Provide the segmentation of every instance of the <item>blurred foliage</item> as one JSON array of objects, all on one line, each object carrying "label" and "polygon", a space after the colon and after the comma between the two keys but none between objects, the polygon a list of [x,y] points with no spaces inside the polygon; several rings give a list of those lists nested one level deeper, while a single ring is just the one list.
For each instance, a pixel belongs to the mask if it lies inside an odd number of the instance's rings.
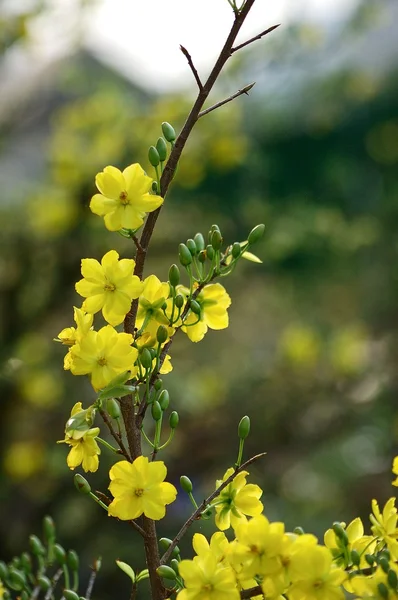
[{"label": "blurred foliage", "polygon": [[[331,37],[311,24],[297,26],[241,53],[218,85],[214,102],[253,77],[259,81],[249,98],[241,98],[201,119],[189,143],[156,230],[146,270],[166,279],[169,265],[176,261],[178,243],[218,222],[226,240],[245,239],[254,223],[267,223],[266,241],[257,251],[264,261],[262,266],[246,263],[226,283],[233,300],[228,331],[210,332],[199,346],[180,338],[173,344],[173,371],[166,379],[174,407],[180,412],[181,426],[166,456],[173,483],[182,473],[191,476],[200,499],[234,460],[237,448],[236,427],[243,414],[251,415],[253,427],[245,452],[268,451],[267,459],[254,467],[252,478],[266,489],[265,512],[270,518],[286,520],[288,528],[300,524],[319,535],[336,519],[346,520],[368,513],[372,496],[382,501],[391,494],[389,470],[398,433],[396,409],[398,342],[397,300],[398,150],[397,74],[391,67],[377,73],[367,69],[366,55],[360,63],[315,69],[334,52],[375,31],[382,37],[382,20],[365,1],[340,33]],[[21,551],[25,538],[47,511],[55,516],[63,543],[77,547],[85,565],[103,551],[102,595],[110,598],[113,582],[123,585],[112,561],[116,558],[135,563],[135,537],[119,523],[105,519],[99,509],[77,495],[65,463],[66,451],[54,442],[63,437],[63,425],[75,401],[90,402],[94,396],[87,382],[62,371],[63,349],[51,342],[61,329],[72,324],[72,305],[81,302],[74,292],[82,257],[99,257],[111,247],[128,257],[134,252],[128,240],[105,231],[101,220],[89,212],[88,203],[95,190],[94,175],[109,163],[121,168],[138,160],[149,170],[145,149],[158,138],[163,119],[180,129],[192,99],[174,95],[157,97],[133,85],[82,52],[59,64],[45,90],[33,91],[24,107],[3,121],[0,137],[2,163],[16,165],[18,177],[0,166],[2,184],[0,257],[1,371],[2,418],[0,422],[1,486],[0,553],[4,558]],[[170,537],[190,508],[182,495],[168,511],[172,520],[160,532]],[[106,490],[106,467],[112,460],[103,452],[101,471],[89,478],[94,488]],[[27,150],[22,156],[17,150],[22,139]]]}]

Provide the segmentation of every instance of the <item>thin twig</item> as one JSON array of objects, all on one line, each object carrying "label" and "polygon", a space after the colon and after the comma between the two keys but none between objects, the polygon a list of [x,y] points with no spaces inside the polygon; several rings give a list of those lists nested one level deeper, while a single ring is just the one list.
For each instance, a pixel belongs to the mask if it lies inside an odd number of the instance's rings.
[{"label": "thin twig", "polygon": [[132,238],[138,250],[142,250],[142,248],[139,240],[137,236],[136,235],[132,235]]},{"label": "thin twig", "polygon": [[231,475],[211,494],[202,502],[194,513],[189,517],[173,540],[166,552],[163,555],[160,560],[160,564],[165,564],[169,559],[174,549],[192,524],[203,512],[213,499],[217,497],[223,489],[229,485],[237,475],[252,463],[266,455],[266,453],[261,453],[254,456],[249,459],[239,467],[235,469]]},{"label": "thin twig", "polygon": [[90,600],[95,581],[98,571],[93,567],[91,572],[86,591],[85,596],[86,600]]},{"label": "thin twig", "polygon": [[198,118],[200,118],[206,115],[216,109],[228,103],[243,94],[249,95],[248,94],[248,92],[254,87],[255,83],[255,82],[252,83],[239,90],[234,94],[223,100],[200,112],[198,116]]},{"label": "thin twig", "polygon": [[52,578],[50,587],[47,591],[44,597],[44,600],[50,600],[57,585],[57,584],[62,576],[63,572],[63,568],[59,568],[56,572]]},{"label": "thin twig", "polygon": [[259,40],[260,39],[280,26],[280,24],[279,24],[272,26],[267,29],[263,31],[259,34],[237,46],[231,49],[231,55],[235,52],[250,44],[255,41]]},{"label": "thin twig", "polygon": [[131,457],[124,444],[121,436],[114,428],[107,414],[104,410],[100,408],[99,411],[100,414],[108,428],[113,438],[115,439],[119,446],[121,454],[130,462],[132,462]]},{"label": "thin twig", "polygon": [[180,49],[181,51],[187,59],[189,65],[199,88],[199,90],[203,90],[203,85],[201,81],[198,73],[197,70],[194,65],[191,57],[188,51],[184,46],[180,45]]},{"label": "thin twig", "polygon": [[246,589],[241,591],[240,594],[241,599],[246,599],[261,595],[264,597],[262,587],[259,585],[254,587]]}]

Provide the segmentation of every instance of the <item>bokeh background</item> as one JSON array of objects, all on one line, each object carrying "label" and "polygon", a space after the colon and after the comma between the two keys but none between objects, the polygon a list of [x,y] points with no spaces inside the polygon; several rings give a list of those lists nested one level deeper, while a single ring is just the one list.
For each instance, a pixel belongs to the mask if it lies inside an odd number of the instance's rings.
[{"label": "bokeh background", "polygon": [[[169,265],[177,260],[178,243],[218,222],[227,242],[245,239],[253,225],[264,221],[267,235],[256,249],[264,264],[245,263],[225,282],[232,299],[229,330],[209,333],[197,346],[182,336],[173,345],[174,370],[166,379],[173,406],[180,413],[181,427],[164,457],[174,484],[182,473],[192,477],[199,500],[213,489],[214,483],[235,460],[237,446],[236,425],[245,413],[252,417],[252,433],[246,445],[246,456],[267,450],[267,457],[253,467],[251,480],[263,486],[266,515],[320,535],[334,521],[368,516],[373,496],[383,502],[392,493],[390,467],[397,448],[398,272],[398,101],[398,40],[392,29],[398,13],[395,0],[348,2],[343,13],[330,12],[317,19],[304,10],[295,9],[281,29],[234,56],[212,95],[214,103],[252,81],[258,82],[249,97],[243,97],[202,119],[192,135],[154,236],[146,270],[166,279]],[[64,348],[51,341],[63,327],[72,325],[72,306],[81,302],[74,290],[82,257],[100,257],[111,247],[130,258],[134,249],[128,241],[105,230],[102,221],[88,210],[96,173],[109,163],[121,168],[137,160],[149,170],[145,151],[160,136],[160,123],[166,119],[179,129],[196,93],[182,55],[184,79],[170,77],[174,87],[169,89],[160,74],[173,71],[173,65],[162,61],[161,38],[152,39],[149,24],[143,62],[128,65],[127,55],[103,45],[97,31],[86,34],[100,2],[73,2],[72,17],[62,22],[59,2],[1,3],[0,30],[2,95],[0,99],[0,319],[1,350],[0,489],[0,556],[7,560],[27,547],[28,534],[41,532],[41,518],[48,513],[56,519],[61,542],[81,552],[83,578],[95,556],[104,557],[96,594],[101,599],[128,592],[129,580],[114,566],[115,557],[143,569],[135,532],[105,517],[100,508],[78,494],[65,462],[67,448],[54,443],[63,437],[64,423],[75,401],[90,402],[95,398],[86,380],[62,371]],[[182,493],[159,532],[171,538],[190,510]],[[164,36],[178,48],[177,10],[171,1],[169,17],[163,17]],[[94,489],[106,490],[109,456],[103,451],[101,471],[89,478]],[[260,0],[256,30],[274,24]],[[223,37],[209,41],[202,30],[202,48],[220,45]],[[229,26],[231,15],[226,0],[225,9],[221,29]],[[206,8],[192,1],[190,20]],[[156,55],[157,71],[151,72],[145,60]],[[196,530],[210,533],[211,523],[196,523]],[[117,39],[117,22],[108,26]],[[46,45],[38,50],[41,35]]]}]

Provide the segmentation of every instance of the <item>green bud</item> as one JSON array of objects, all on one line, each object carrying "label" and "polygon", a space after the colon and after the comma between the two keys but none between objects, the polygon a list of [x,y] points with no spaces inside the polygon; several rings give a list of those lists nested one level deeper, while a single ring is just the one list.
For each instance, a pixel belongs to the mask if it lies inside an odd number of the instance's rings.
[{"label": "green bud", "polygon": [[54,552],[55,558],[59,564],[63,565],[66,561],[66,553],[64,548],[59,544],[55,544],[54,548]]},{"label": "green bud", "polygon": [[[20,600],[30,600],[30,595],[26,590],[22,590],[20,596],[19,595]],[[3,599],[6,600],[6,597],[3,593]]]},{"label": "green bud", "polygon": [[[170,562],[170,564],[171,568],[175,571],[178,576],[179,572],[179,561],[175,558],[173,558]],[[174,552],[175,548],[173,551]]]},{"label": "green bud", "polygon": [[154,180],[151,185],[151,190],[154,194],[158,194],[158,186],[157,181]]},{"label": "green bud", "polygon": [[238,428],[238,434],[239,438],[243,440],[247,438],[249,434],[250,430],[250,419],[248,416],[244,416],[240,421]]},{"label": "green bud", "polygon": [[180,479],[180,483],[182,490],[189,494],[190,493],[192,493],[193,487],[191,480],[186,476],[181,476]]},{"label": "green bud", "polygon": [[180,294],[177,294],[175,298],[175,304],[178,309],[180,309],[183,307],[185,300],[184,301],[184,296]]},{"label": "green bud", "polygon": [[235,242],[232,247],[232,251],[231,252],[234,259],[235,257],[235,259],[239,257],[241,253],[241,246],[239,242]]},{"label": "green bud", "polygon": [[151,358],[152,360],[156,358],[157,354],[157,352],[155,348],[148,348],[149,352],[150,352]]},{"label": "green bud", "polygon": [[173,550],[171,556],[173,560],[178,559],[178,558],[180,555],[180,548],[178,546],[174,546],[176,547]]},{"label": "green bud", "polygon": [[179,416],[177,412],[175,411],[173,411],[170,415],[169,420],[169,424],[171,429],[176,429],[178,425],[179,421]]},{"label": "green bud", "polygon": [[372,567],[375,561],[375,556],[371,554],[366,554],[365,557],[366,562]]},{"label": "green bud", "polygon": [[191,300],[190,303],[190,308],[194,314],[200,315],[201,311],[201,307],[199,303],[195,300]]},{"label": "green bud", "polygon": [[168,332],[167,328],[163,325],[160,325],[157,330],[157,341],[159,344],[163,344],[168,338]]},{"label": "green bud", "polygon": [[351,549],[351,560],[354,566],[359,566],[361,557],[360,556],[359,552],[357,550],[353,549],[352,551]]},{"label": "green bud", "polygon": [[43,522],[43,526],[44,536],[47,541],[50,541],[54,539],[56,535],[55,525],[53,520],[51,516],[48,515],[44,517]]},{"label": "green bud", "polygon": [[168,538],[162,537],[164,538],[160,538],[159,543],[159,545],[163,548],[161,549],[167,550],[172,543],[172,540]]},{"label": "green bud", "polygon": [[69,550],[67,554],[67,563],[69,567],[72,571],[77,571],[79,568],[79,558],[77,553],[73,550]]},{"label": "green bud", "polygon": [[210,261],[213,260],[214,256],[214,249],[211,244],[206,247],[206,252],[207,256]]},{"label": "green bud", "polygon": [[211,508],[207,508],[201,513],[200,518],[204,520],[209,520],[212,516],[213,512]]},{"label": "green bud", "polygon": [[50,589],[51,585],[51,582],[49,578],[43,575],[40,575],[37,580],[38,584],[42,590],[46,592],[46,591]]},{"label": "green bud", "polygon": [[216,230],[220,232],[220,229],[218,225],[217,224],[213,224],[210,229],[210,234],[211,236],[212,232]]},{"label": "green bud", "polygon": [[109,398],[106,403],[106,409],[108,413],[111,417],[112,418],[116,420],[120,418],[121,416],[121,411],[119,403],[115,398]]},{"label": "green bud", "polygon": [[203,251],[205,248],[205,241],[203,235],[199,232],[195,234],[194,239],[196,247],[198,251]]},{"label": "green bud", "polygon": [[66,600],[79,600],[79,598],[78,594],[74,591],[70,589],[64,589],[63,591],[63,595],[65,599]]},{"label": "green bud", "polygon": [[8,586],[17,591],[21,590],[25,587],[26,583],[26,577],[24,573],[16,569],[13,568],[9,570],[8,579]]},{"label": "green bud", "polygon": [[152,416],[155,421],[159,421],[161,419],[162,415],[162,410],[160,405],[158,401],[155,400],[152,405],[151,410]]},{"label": "green bud", "polygon": [[169,394],[167,390],[165,388],[160,394],[158,400],[159,403],[162,410],[163,411],[167,410],[167,409],[169,405]]},{"label": "green bud", "polygon": [[176,138],[176,134],[174,128],[167,122],[163,122],[162,125],[162,129],[163,135],[168,142],[174,142]]},{"label": "green bud", "polygon": [[176,572],[170,567],[166,565],[162,565],[156,569],[157,572],[160,577],[169,579],[174,580],[176,579]]},{"label": "green bud", "polygon": [[33,555],[38,556],[44,556],[46,551],[41,541],[37,536],[33,535],[32,534],[29,538],[30,547],[33,554]]},{"label": "green bud", "polygon": [[156,143],[156,149],[158,153],[161,162],[165,161],[167,157],[167,145],[165,140],[161,137],[159,137]]},{"label": "green bud", "polygon": [[304,530],[301,526],[297,526],[293,529],[293,533],[300,536],[300,535],[304,535],[305,531]]},{"label": "green bud", "polygon": [[378,591],[381,597],[387,600],[389,593],[387,586],[382,582],[380,582],[377,586]]},{"label": "green bud", "polygon": [[89,494],[91,491],[91,487],[87,480],[80,474],[78,473],[74,475],[74,482],[76,489],[80,492],[84,494]]},{"label": "green bud", "polygon": [[148,348],[144,348],[141,350],[140,357],[140,361],[142,365],[145,369],[150,369],[152,366],[152,357],[150,352]]},{"label": "green bud", "polygon": [[95,408],[91,405],[88,409],[80,410],[67,420],[65,428],[65,432],[69,433],[73,433],[74,431],[83,432],[88,431],[92,427],[94,420],[96,412]]},{"label": "green bud", "polygon": [[21,554],[21,565],[24,571],[28,573],[32,572],[32,561],[30,556],[29,553],[25,552]]},{"label": "green bud", "polygon": [[190,238],[190,239],[187,240],[186,245],[188,248],[192,256],[196,255],[197,251],[197,248],[194,240]]},{"label": "green bud", "polygon": [[6,564],[4,561],[0,561],[0,579],[4,582],[8,575],[8,569]]},{"label": "green bud", "polygon": [[162,379],[157,379],[154,384],[154,387],[156,391],[159,391],[162,387]]},{"label": "green bud", "polygon": [[387,574],[390,568],[388,559],[384,556],[380,557],[382,558],[379,558],[378,562],[382,569]]},{"label": "green bud", "polygon": [[389,586],[394,590],[397,590],[398,584],[398,578],[397,574],[393,569],[389,569],[388,573],[387,574],[387,578]]},{"label": "green bud", "polygon": [[205,250],[201,250],[198,255],[198,261],[203,264],[206,260],[207,256],[206,257],[206,252]]},{"label": "green bud", "polygon": [[186,245],[180,242],[179,247],[179,259],[181,264],[185,267],[191,264],[192,260],[192,256],[191,253]]},{"label": "green bud", "polygon": [[214,249],[215,250],[219,250],[221,247],[223,239],[222,238],[220,231],[216,230],[215,229],[211,235],[211,244]]},{"label": "green bud", "polygon": [[391,555],[389,550],[386,548],[379,554],[379,558],[384,556],[387,560],[389,560],[391,559]]},{"label": "green bud", "polygon": [[260,240],[262,237],[264,233],[265,229],[265,225],[264,224],[260,224],[253,228],[249,234],[248,239],[249,244],[253,244]]},{"label": "green bud", "polygon": [[169,272],[169,281],[172,287],[176,287],[179,284],[180,280],[180,272],[178,267],[175,263],[170,267]]},{"label": "green bud", "polygon": [[335,522],[332,527],[334,532],[339,539],[340,539],[345,546],[348,546],[349,543],[348,536],[345,530],[339,522]]},{"label": "green bud", "polygon": [[160,164],[160,159],[158,151],[154,146],[150,146],[149,150],[148,151],[148,157],[149,161],[152,166],[156,167]]}]

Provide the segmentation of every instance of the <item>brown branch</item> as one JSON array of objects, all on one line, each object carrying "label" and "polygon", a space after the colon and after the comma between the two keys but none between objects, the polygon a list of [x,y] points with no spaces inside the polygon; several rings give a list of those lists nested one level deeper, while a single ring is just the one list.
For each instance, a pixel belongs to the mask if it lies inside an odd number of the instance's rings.
[{"label": "brown branch", "polygon": [[104,421],[108,428],[112,436],[116,441],[119,446],[121,454],[130,462],[132,462],[131,457],[124,444],[121,436],[114,428],[107,414],[103,409],[99,409],[99,412]]},{"label": "brown branch", "polygon": [[272,26],[267,29],[263,31],[259,34],[237,46],[232,48],[231,51],[231,55],[235,52],[260,39],[280,26],[280,24],[279,24]]},{"label": "brown branch", "polygon": [[142,250],[142,248],[138,238],[136,235],[132,235],[132,238],[138,250]]},{"label": "brown branch", "polygon": [[253,456],[240,466],[234,470],[234,472],[211,494],[205,499],[183,525],[178,533],[175,537],[167,550],[160,559],[160,564],[165,564],[169,559],[173,551],[194,521],[200,517],[200,516],[213,499],[217,497],[223,489],[229,485],[237,475],[252,463],[266,455],[266,453],[260,453],[260,454]]},{"label": "brown branch", "polygon": [[180,49],[181,51],[187,59],[189,65],[199,88],[199,90],[203,90],[203,85],[201,81],[198,73],[197,70],[194,65],[191,57],[188,51],[184,46],[180,45]]},{"label": "brown branch", "polygon": [[248,92],[255,86],[255,82],[250,84],[239,90],[234,94],[223,100],[213,105],[207,109],[203,110],[199,113],[198,118],[200,118],[206,115],[216,109],[228,103],[238,97],[244,94],[248,95]]},{"label": "brown branch", "polygon": [[262,597],[264,597],[262,587],[259,585],[254,587],[246,589],[241,591],[240,594],[241,599],[246,599],[251,598],[258,595],[262,595]]}]

